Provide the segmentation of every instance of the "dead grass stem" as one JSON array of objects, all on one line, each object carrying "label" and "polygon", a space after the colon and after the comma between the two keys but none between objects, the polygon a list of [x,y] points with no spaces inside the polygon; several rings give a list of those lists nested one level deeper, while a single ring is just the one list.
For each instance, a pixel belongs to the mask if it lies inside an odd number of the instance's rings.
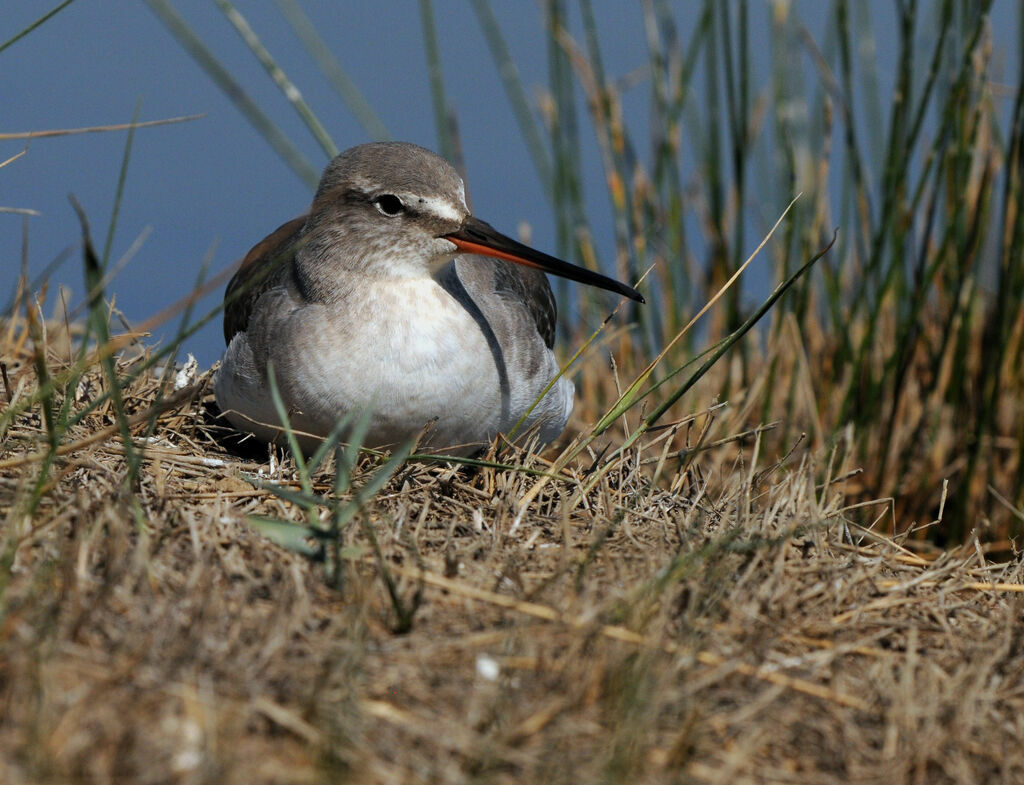
[{"label": "dead grass stem", "polygon": [[[546,471],[545,483],[517,469],[407,462],[340,533],[344,557],[333,589],[321,564],[275,546],[246,522],[249,515],[308,523],[307,512],[266,488],[268,481],[301,490],[292,461],[226,453],[205,408],[208,374],[160,400],[161,375],[153,370],[124,383],[123,401],[140,465],[136,489],[125,487],[128,467],[113,414],[101,405],[71,427],[47,470],[40,454],[47,437],[38,404],[18,415],[3,436],[0,476],[3,575],[0,590],[0,778],[5,782],[671,782],[973,782],[1024,778],[1024,648],[1020,632],[1024,578],[1019,559],[998,561],[978,542],[947,551],[870,528],[878,509],[846,500],[856,468],[802,446],[780,451],[764,442],[740,390],[731,405],[684,417],[616,457],[595,486],[583,493],[604,442],[555,475],[546,462],[505,446],[499,463]],[[4,358],[14,399],[33,393],[35,350],[22,325],[5,325]],[[99,366],[87,370],[77,391],[56,390],[53,404],[78,393],[72,414],[103,386]],[[48,361],[58,371],[71,337],[47,323]],[[354,468],[351,495],[373,476],[382,459],[367,455]],[[311,491],[330,496],[334,480],[329,465],[311,476]],[[412,611],[410,629],[397,635],[394,596]],[[32,515],[25,515],[26,493],[42,479],[43,490]],[[583,373],[599,377],[601,360],[591,358]],[[144,360],[118,358],[121,375]]]}]

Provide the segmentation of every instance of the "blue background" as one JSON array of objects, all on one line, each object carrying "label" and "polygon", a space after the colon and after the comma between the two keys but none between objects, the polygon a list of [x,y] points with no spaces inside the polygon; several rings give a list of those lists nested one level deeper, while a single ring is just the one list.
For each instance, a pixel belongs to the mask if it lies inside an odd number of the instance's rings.
[{"label": "blue background", "polygon": [[[211,275],[231,264],[280,223],[306,210],[312,192],[276,155],[143,3],[126,0],[103,2],[78,1],[0,54],[0,134],[130,122],[138,101],[141,121],[203,113],[201,120],[137,130],[112,255],[113,265],[146,230],[151,233],[108,290],[128,319],[137,323],[191,291],[204,256],[211,259]],[[554,252],[554,227],[550,208],[511,111],[477,18],[467,2],[437,0],[434,4],[448,100],[457,113],[473,212],[511,235],[523,221],[531,225],[533,245]],[[90,217],[95,244],[101,248],[112,209],[126,134],[119,132],[32,140],[25,156],[0,169],[0,207],[36,209],[36,217],[0,213],[0,298],[12,294],[22,259],[23,225],[27,224],[27,263],[35,275],[66,248],[74,252],[52,279],[73,289],[72,306],[83,296],[78,223],[67,197],[74,193]],[[308,0],[302,4],[342,65],[382,118],[392,137],[437,148],[418,3],[347,3]],[[326,156],[213,2],[178,0],[174,5],[244,87],[320,170]],[[314,65],[273,2],[239,2],[238,6],[342,149],[370,139]],[[528,91],[547,84],[547,39],[542,8],[536,3],[492,4]],[[646,65],[647,50],[640,6],[626,3],[596,3],[607,72],[619,77]],[[598,228],[598,245],[611,249],[610,213],[597,145],[583,120],[586,204]],[[32,0],[5,0],[0,23],[0,43],[7,40],[55,4]],[[624,98],[625,116],[644,156],[649,84],[642,79]],[[890,2],[871,3],[882,63],[895,61],[894,11]],[[223,346],[218,318],[185,345],[206,366],[217,358]],[[996,4],[994,34],[998,46],[1011,53],[1017,30],[1011,1]],[[827,3],[796,3],[813,39],[824,33]],[[757,88],[766,87],[770,40],[756,36],[754,55]],[[697,4],[679,3],[677,13],[680,37],[688,39]],[[769,3],[752,3],[754,31],[766,28]],[[0,161],[25,149],[25,141],[0,140]],[[220,292],[198,304],[196,314],[204,313],[217,303]],[[154,333],[154,341],[172,334],[174,321]],[[573,33],[582,41],[578,12],[572,10]],[[51,291],[46,312],[52,313],[56,299]],[[883,99],[890,87],[883,67]]]}]

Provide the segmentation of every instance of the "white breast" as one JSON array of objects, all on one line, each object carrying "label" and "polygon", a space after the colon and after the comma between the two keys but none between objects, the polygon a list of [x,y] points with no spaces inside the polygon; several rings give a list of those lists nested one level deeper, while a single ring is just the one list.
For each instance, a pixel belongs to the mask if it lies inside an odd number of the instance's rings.
[{"label": "white breast", "polygon": [[[506,325],[483,325],[433,279],[377,282],[360,289],[359,302],[264,308],[261,299],[259,314],[276,322],[267,329],[266,351],[295,429],[326,436],[344,413],[368,406],[373,411],[366,446],[400,445],[430,423],[426,446],[467,445],[455,453],[472,452],[499,432],[508,431],[558,370],[554,358],[535,334],[522,331],[533,344],[512,340]],[[241,333],[232,340],[214,386],[220,408],[236,412],[232,423],[270,441],[277,429],[255,427],[252,421],[273,424],[278,420],[258,361],[259,341]],[[561,433],[572,407],[573,385],[563,378],[536,408],[526,426],[542,421],[541,441],[549,441]],[[528,379],[521,373],[524,352],[540,352],[544,355],[538,372]]]}]

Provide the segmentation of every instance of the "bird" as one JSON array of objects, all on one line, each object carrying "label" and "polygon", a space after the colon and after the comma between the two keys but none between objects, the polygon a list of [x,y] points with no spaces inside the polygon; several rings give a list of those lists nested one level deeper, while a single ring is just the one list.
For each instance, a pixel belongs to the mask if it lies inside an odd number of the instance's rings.
[{"label": "bird", "polygon": [[311,452],[344,421],[366,420],[362,446],[390,450],[419,437],[421,447],[456,456],[477,454],[499,434],[507,434],[533,405],[522,431],[536,430],[539,445],[550,443],[563,432],[573,407],[574,384],[560,372],[553,350],[557,307],[545,272],[645,302],[635,288],[536,250],[501,233],[473,215],[467,206],[464,183],[453,166],[430,150],[408,142],[379,142],[357,145],[335,156],[325,168],[308,213],[285,223],[249,250],[226,288],[223,325],[227,347],[213,381],[216,404],[233,427],[264,442],[283,442],[283,424],[273,399],[272,380],[303,452]]}]

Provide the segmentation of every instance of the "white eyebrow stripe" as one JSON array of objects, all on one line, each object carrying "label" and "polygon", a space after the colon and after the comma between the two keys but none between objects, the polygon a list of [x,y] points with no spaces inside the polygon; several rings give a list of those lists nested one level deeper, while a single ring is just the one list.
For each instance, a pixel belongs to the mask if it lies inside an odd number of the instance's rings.
[{"label": "white eyebrow stripe", "polygon": [[456,222],[460,222],[464,219],[465,215],[459,211],[449,202],[445,200],[426,197],[421,197],[416,200],[418,209],[425,212],[428,212],[440,218]]}]

